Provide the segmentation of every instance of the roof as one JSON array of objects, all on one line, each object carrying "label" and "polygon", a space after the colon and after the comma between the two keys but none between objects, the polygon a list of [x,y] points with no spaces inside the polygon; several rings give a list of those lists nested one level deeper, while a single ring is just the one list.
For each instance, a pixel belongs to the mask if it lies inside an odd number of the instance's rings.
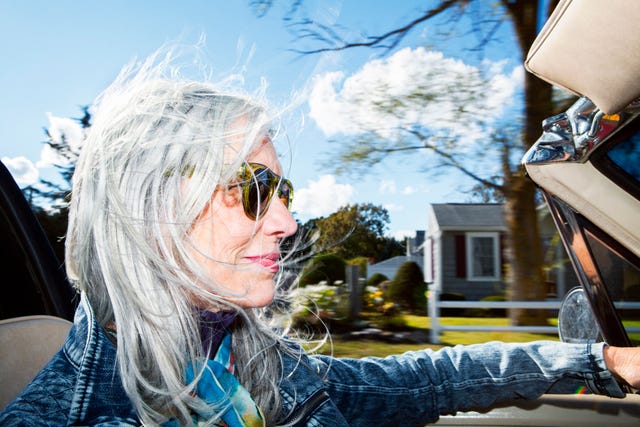
[{"label": "roof", "polygon": [[422,256],[412,255],[406,256],[407,255],[396,256],[370,265],[378,267],[390,267],[397,268],[401,265],[406,262],[415,262],[421,264],[423,260]]},{"label": "roof", "polygon": [[432,204],[431,207],[435,216],[435,220],[437,224],[437,228],[444,229],[461,229],[482,228],[502,228],[506,227],[504,216],[504,204],[498,204],[484,203],[480,204],[474,203],[447,203],[443,204]]}]

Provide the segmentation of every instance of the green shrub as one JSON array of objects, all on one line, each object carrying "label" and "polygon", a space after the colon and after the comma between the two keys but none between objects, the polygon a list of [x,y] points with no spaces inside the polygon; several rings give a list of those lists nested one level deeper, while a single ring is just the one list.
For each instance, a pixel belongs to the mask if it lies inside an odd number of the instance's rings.
[{"label": "green shrub", "polygon": [[323,282],[331,285],[337,281],[345,281],[345,272],[346,262],[340,257],[334,254],[321,254],[313,257],[305,267],[302,272],[299,284],[301,286],[305,286],[311,284],[317,284]]},{"label": "green shrub", "polygon": [[390,299],[405,308],[414,311],[419,311],[424,312],[426,309],[426,298],[425,294],[426,288],[422,271],[417,263],[409,261],[401,265],[387,290],[387,294]]},{"label": "green shrub", "polygon": [[366,286],[377,286],[382,282],[386,280],[389,280],[388,277],[381,273],[374,273],[366,282]]}]

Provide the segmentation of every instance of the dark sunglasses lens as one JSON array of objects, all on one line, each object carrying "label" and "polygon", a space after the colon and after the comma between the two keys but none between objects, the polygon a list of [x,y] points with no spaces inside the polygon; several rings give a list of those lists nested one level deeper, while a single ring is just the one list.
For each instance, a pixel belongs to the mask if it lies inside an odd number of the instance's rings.
[{"label": "dark sunglasses lens", "polygon": [[245,206],[249,211],[248,213],[254,218],[263,213],[268,205],[271,197],[272,191],[273,180],[266,169],[254,169],[254,173],[248,183],[247,199],[245,202]]},{"label": "dark sunglasses lens", "polygon": [[293,196],[293,189],[290,181],[277,175],[265,166],[257,164],[249,164],[250,170],[246,169],[241,174],[244,180],[243,189],[243,204],[246,215],[251,219],[255,219],[264,213],[268,207],[272,197],[277,190],[277,196],[288,209],[290,208]]}]

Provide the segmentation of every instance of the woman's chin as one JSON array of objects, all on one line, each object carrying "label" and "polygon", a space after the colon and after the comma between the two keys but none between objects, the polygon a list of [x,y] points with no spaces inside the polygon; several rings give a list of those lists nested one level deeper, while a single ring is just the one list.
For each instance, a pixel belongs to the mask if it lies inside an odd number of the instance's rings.
[{"label": "woman's chin", "polygon": [[258,283],[254,284],[245,297],[237,301],[237,304],[245,308],[258,308],[267,306],[272,302],[275,296],[275,288],[272,279],[265,283]]}]

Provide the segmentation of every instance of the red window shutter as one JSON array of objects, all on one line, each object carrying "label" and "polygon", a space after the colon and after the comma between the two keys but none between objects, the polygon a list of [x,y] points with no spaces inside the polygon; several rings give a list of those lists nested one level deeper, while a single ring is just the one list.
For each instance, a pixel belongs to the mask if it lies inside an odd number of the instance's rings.
[{"label": "red window shutter", "polygon": [[455,235],[455,254],[456,276],[458,278],[466,278],[467,274],[466,269],[466,236],[463,234]]},{"label": "red window shutter", "polygon": [[500,256],[501,274],[503,278],[505,277],[507,272],[506,269],[506,252],[505,254],[506,247],[506,243],[507,243],[505,234],[504,233],[500,233],[499,246],[500,244],[499,250]]}]

